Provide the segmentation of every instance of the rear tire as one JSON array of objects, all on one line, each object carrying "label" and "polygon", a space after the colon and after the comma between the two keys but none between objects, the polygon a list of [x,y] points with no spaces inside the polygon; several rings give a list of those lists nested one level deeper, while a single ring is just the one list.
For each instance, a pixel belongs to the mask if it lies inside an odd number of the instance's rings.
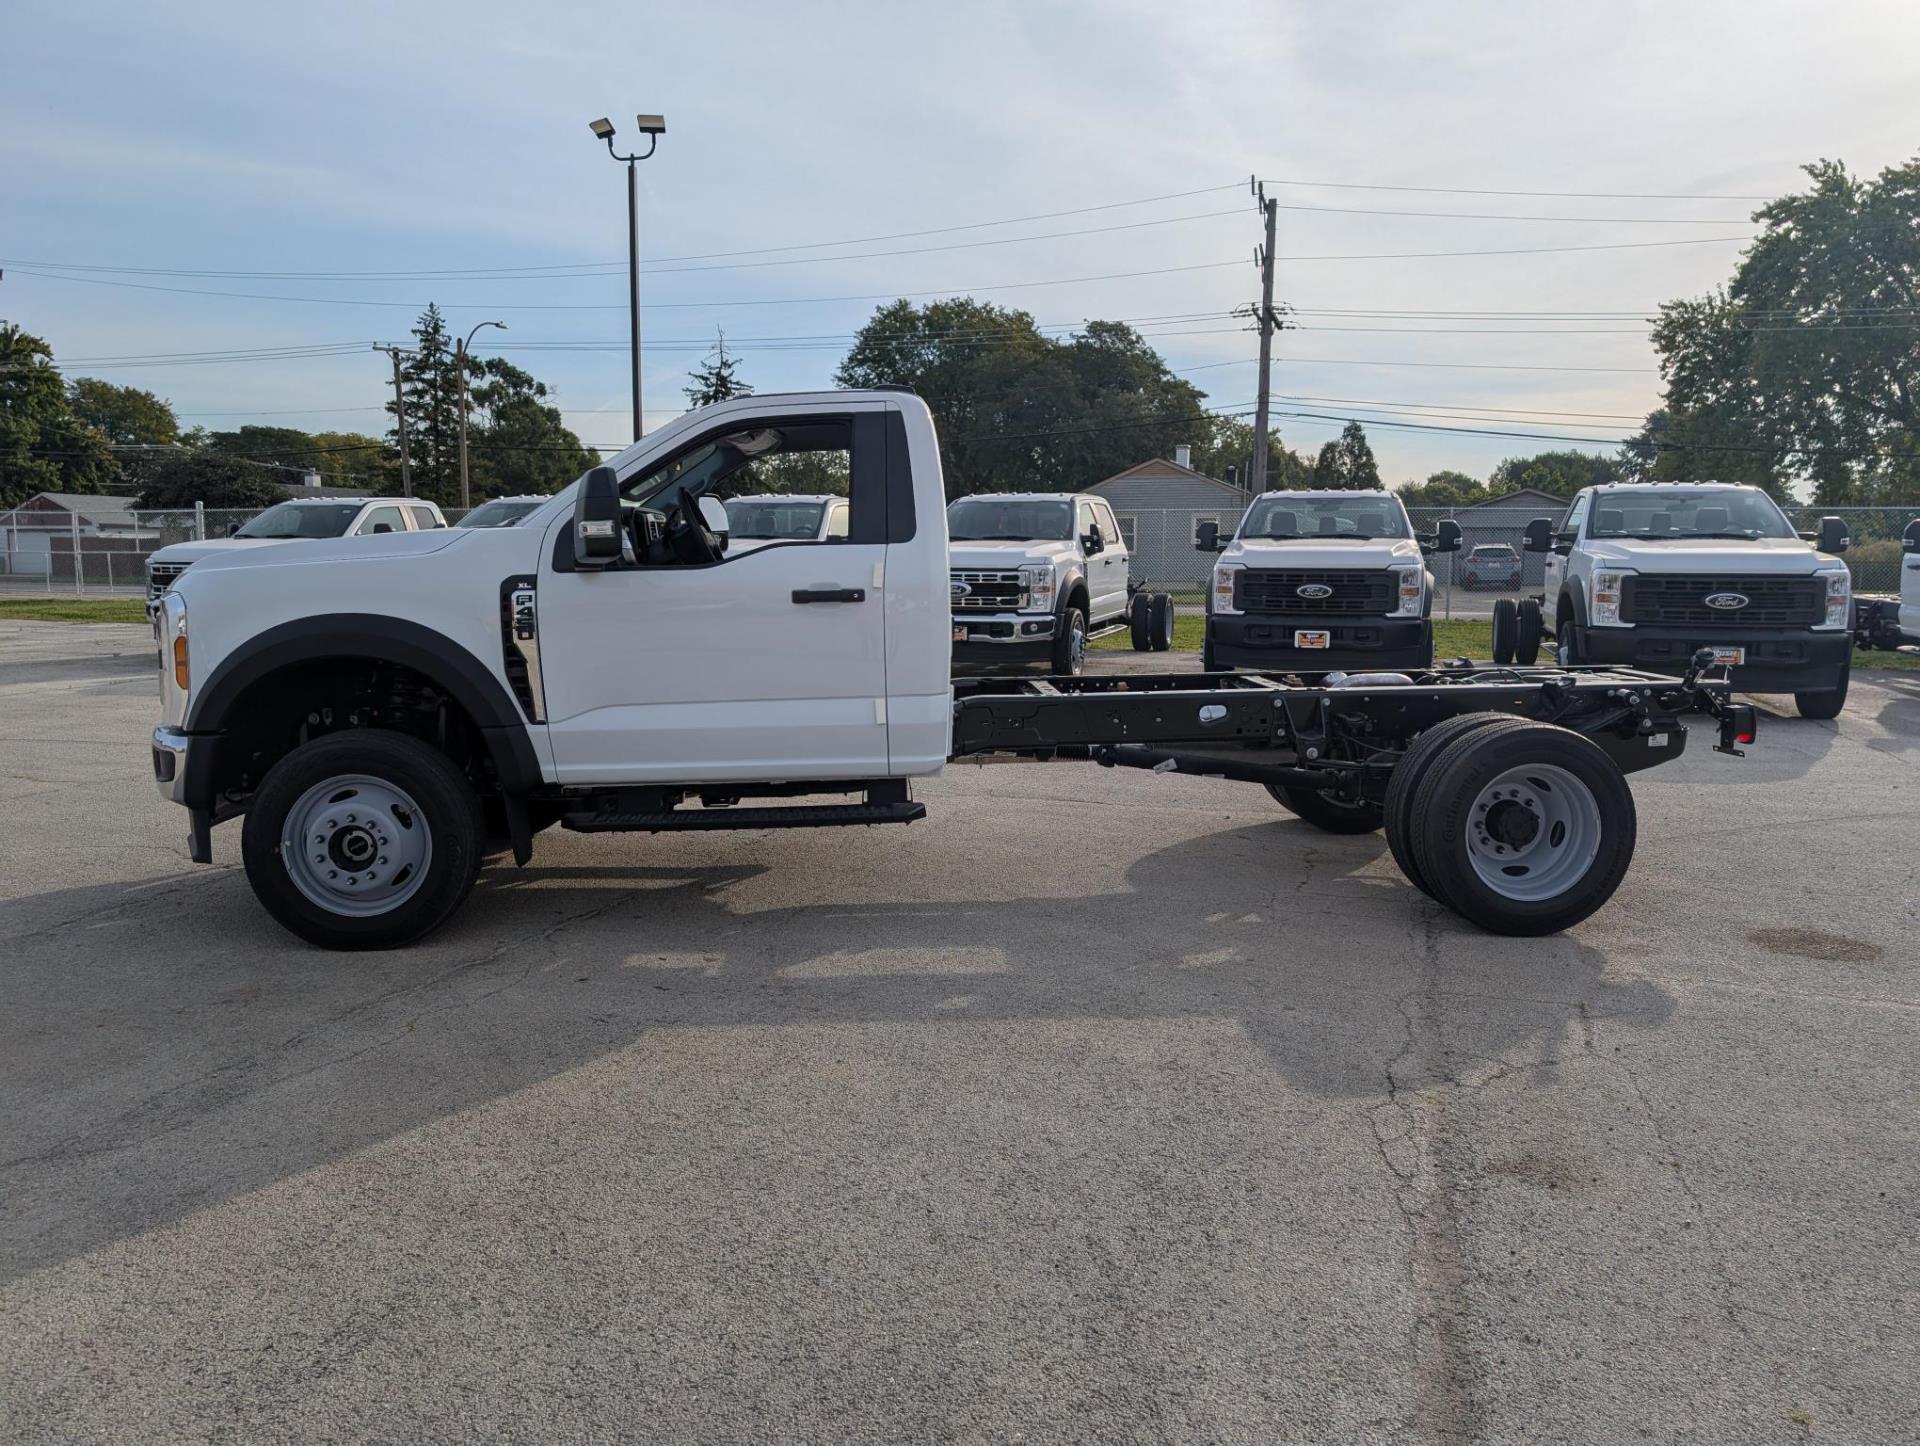
[{"label": "rear tire", "polygon": [[1798,712],[1802,718],[1821,720],[1834,719],[1843,710],[1850,688],[1851,656],[1841,669],[1837,686],[1829,690],[1795,692],[1794,696]]},{"label": "rear tire", "polygon": [[457,908],[472,888],[481,860],[483,821],[480,802],[460,770],[441,752],[415,738],[388,730],[358,729],[325,736],[294,749],[269,770],[254,796],[242,832],[242,856],[249,882],[266,910],[281,924],[310,943],[332,949],[378,949],[407,944],[436,928]]},{"label": "rear tire", "polygon": [[1502,598],[1495,602],[1492,610],[1491,643],[1492,660],[1496,665],[1507,666],[1514,662],[1519,639],[1519,625],[1517,607],[1512,599]]},{"label": "rear tire", "polygon": [[1317,789],[1268,784],[1266,789],[1275,800],[1304,821],[1332,834],[1357,834],[1373,832],[1381,827],[1384,815],[1380,805],[1369,802],[1347,803]]},{"label": "rear tire", "polygon": [[1164,593],[1153,593],[1151,597],[1151,650],[1162,652],[1171,650],[1173,645],[1175,610],[1171,595]]},{"label": "rear tire", "polygon": [[1128,614],[1132,649],[1137,652],[1146,652],[1152,649],[1151,613],[1152,603],[1151,596],[1144,592],[1136,592],[1129,601]]},{"label": "rear tire", "polygon": [[1087,643],[1087,621],[1084,607],[1077,603],[1069,606],[1061,616],[1052,650],[1051,665],[1052,675],[1077,677],[1082,674]]},{"label": "rear tire", "polygon": [[1411,837],[1419,871],[1433,896],[1479,927],[1500,935],[1535,936],[1559,932],[1590,916],[1613,896],[1632,858],[1637,818],[1627,779],[1601,749],[1581,735],[1555,725],[1524,722],[1512,728],[1470,730],[1447,745],[1421,781],[1413,803]]},{"label": "rear tire", "polygon": [[1441,752],[1456,739],[1476,728],[1517,725],[1523,721],[1507,713],[1477,712],[1452,717],[1435,724],[1417,736],[1391,774],[1384,800],[1384,827],[1392,856],[1406,878],[1420,891],[1433,897],[1433,892],[1420,869],[1413,843],[1414,816],[1413,806],[1418,787]]},{"label": "rear tire", "polygon": [[1537,663],[1544,632],[1544,621],[1540,603],[1537,599],[1527,598],[1519,601],[1517,608],[1517,627],[1515,659],[1520,665],[1531,666]]}]

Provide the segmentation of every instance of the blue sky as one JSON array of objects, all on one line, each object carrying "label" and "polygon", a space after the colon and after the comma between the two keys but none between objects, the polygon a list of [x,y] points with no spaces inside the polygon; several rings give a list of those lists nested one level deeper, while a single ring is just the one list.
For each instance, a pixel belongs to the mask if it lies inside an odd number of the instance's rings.
[{"label": "blue sky", "polygon": [[[1748,235],[1750,202],[1479,195],[1299,184],[1766,196],[1795,186],[1800,163],[1826,155],[1869,173],[1914,153],[1912,74],[1920,53],[1920,8],[1909,4],[1211,4],[741,4],[693,6],[30,4],[11,11],[0,66],[0,315],[49,338],[67,370],[155,389],[190,423],[381,431],[386,361],[362,346],[403,339],[419,305],[437,300],[459,330],[496,317],[511,331],[480,333],[555,388],[570,425],[591,443],[627,439],[624,178],[586,127],[604,113],[630,138],[634,111],[665,112],[670,131],[641,171],[648,424],[682,410],[685,375],[723,327],[758,390],[823,385],[876,301],[822,299],[972,292],[1057,325],[1131,317],[1218,407],[1252,402],[1255,343],[1225,313],[1258,295],[1248,174],[1261,173],[1282,205],[1278,296],[1302,309],[1277,348],[1276,391],[1279,410],[1362,415],[1391,482],[1451,466],[1476,473],[1549,442],[1387,428],[1386,421],[1617,437],[1658,398],[1643,318],[1655,304],[1723,281],[1740,253],[1737,241],[1472,257],[1318,260],[1314,257],[1667,242]],[[82,359],[326,345],[338,354],[213,364],[111,365]],[[881,242],[727,257],[714,254],[893,235],[1095,207],[1107,210]],[[1283,441],[1312,451],[1340,422],[1280,417]],[[594,265],[585,275],[455,278],[444,272]],[[35,264],[150,269],[34,275]],[[342,272],[439,272],[439,277],[336,277]],[[247,278],[169,272],[333,273]]]}]

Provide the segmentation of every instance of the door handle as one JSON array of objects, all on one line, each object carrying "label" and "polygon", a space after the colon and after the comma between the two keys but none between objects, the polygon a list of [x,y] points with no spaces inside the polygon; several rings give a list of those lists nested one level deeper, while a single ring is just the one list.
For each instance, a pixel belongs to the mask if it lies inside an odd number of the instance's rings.
[{"label": "door handle", "polygon": [[814,588],[794,590],[791,595],[794,604],[826,603],[855,603],[864,602],[867,592],[862,588]]}]

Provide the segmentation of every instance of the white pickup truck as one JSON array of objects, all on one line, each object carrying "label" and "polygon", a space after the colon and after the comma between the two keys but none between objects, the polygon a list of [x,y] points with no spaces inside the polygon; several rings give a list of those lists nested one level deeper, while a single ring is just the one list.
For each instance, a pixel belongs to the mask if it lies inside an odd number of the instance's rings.
[{"label": "white pickup truck", "polygon": [[[252,888],[272,916],[304,939],[336,949],[401,945],[440,925],[469,893],[489,852],[528,862],[539,829],[648,832],[897,823],[925,816],[910,787],[955,757],[997,753],[1260,783],[1309,824],[1343,833],[1382,827],[1403,871],[1429,895],[1489,929],[1533,935],[1562,928],[1600,907],[1619,883],[1634,845],[1633,799],[1622,774],[1679,756],[1689,713],[1713,716],[1726,752],[1752,739],[1753,709],[1727,702],[1725,685],[1607,668],[1582,675],[1462,666],[1375,685],[1301,687],[1257,675],[1176,674],[951,682],[948,535],[938,446],[929,409],[911,393],[877,389],[735,399],[686,414],[594,469],[515,526],[297,542],[206,557],[158,600],[161,723],[150,740],[158,790],[188,811],[190,857],[209,863],[215,825],[243,817],[239,852]],[[779,452],[844,453],[850,482],[848,533],[733,549],[716,492],[756,458]]]},{"label": "white pickup truck", "polygon": [[1171,597],[1139,588],[1130,573],[1130,554],[1109,503],[1098,495],[1065,493],[993,493],[956,498],[946,510],[950,545],[953,661],[958,672],[1045,661],[1054,675],[1080,676],[1088,641],[1127,628],[1136,651],[1165,651],[1172,645],[1174,613]]},{"label": "white pickup truck", "polygon": [[1196,530],[1196,549],[1221,554],[1212,571],[1202,663],[1207,671],[1247,667],[1293,672],[1424,669],[1432,665],[1432,577],[1424,563],[1425,554],[1458,551],[1462,536],[1457,522],[1442,521],[1434,538],[1418,538],[1399,497],[1380,489],[1264,492],[1249,506],[1234,537],[1223,539],[1215,522],[1202,522]]},{"label": "white pickup truck", "polygon": [[294,499],[274,505],[223,537],[171,544],[155,550],[146,560],[148,609],[150,616],[158,599],[195,563],[241,550],[301,540],[446,529],[447,523],[437,504],[416,498],[328,498]]},{"label": "white pickup truck", "polygon": [[1527,527],[1526,550],[1546,554],[1543,593],[1536,598],[1496,602],[1493,620],[1493,661],[1534,662],[1543,638],[1551,638],[1561,664],[1621,664],[1659,671],[1679,669],[1695,652],[1707,647],[1742,692],[1792,693],[1802,717],[1837,717],[1848,695],[1852,646],[1851,574],[1839,555],[1848,547],[1848,532],[1839,518],[1824,518],[1818,533],[1799,535],[1772,499],[1757,487],[1733,484],[1629,483],[1581,489],[1558,524],[1538,518]]}]

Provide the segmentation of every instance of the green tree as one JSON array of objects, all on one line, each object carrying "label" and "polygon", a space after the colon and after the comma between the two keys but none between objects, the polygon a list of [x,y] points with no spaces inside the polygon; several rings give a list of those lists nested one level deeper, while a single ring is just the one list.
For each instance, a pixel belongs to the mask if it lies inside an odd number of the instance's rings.
[{"label": "green tree", "polygon": [[[479,361],[469,358],[469,368],[479,379],[470,383],[469,453],[472,494],[475,501],[498,495],[548,494],[574,480],[599,460],[563,422],[560,411],[549,403],[550,389],[520,368],[498,356]],[[458,499],[457,456],[453,500]]]},{"label": "green tree", "polygon": [[208,432],[200,444],[209,451],[261,461],[303,471],[316,464],[316,447],[312,435],[300,429],[275,426],[244,425],[235,430]]},{"label": "green tree", "polygon": [[1488,494],[1486,484],[1466,474],[1451,470],[1442,470],[1431,473],[1424,483],[1408,483],[1397,490],[1403,504],[1409,507],[1461,507],[1485,500]]},{"label": "green tree", "polygon": [[1324,489],[1351,490],[1376,489],[1382,485],[1376,460],[1361,425],[1356,421],[1348,421],[1338,439],[1324,444],[1315,462],[1311,477],[1311,486]]},{"label": "green tree", "polygon": [[47,342],[11,324],[0,324],[0,506],[13,506],[40,491],[93,493],[118,476],[108,439],[76,414]]},{"label": "green tree", "polygon": [[1064,490],[1082,488],[1154,455],[1171,456],[1174,447],[1213,422],[1198,388],[1171,375],[1156,352],[1132,328],[1113,322],[1091,322],[1080,335],[1063,340],[1041,334],[1029,314],[964,297],[917,306],[903,299],[879,309],[862,330],[835,377],[842,386],[904,385],[918,393],[935,413],[949,494],[1037,487]]},{"label": "green tree", "polygon": [[323,483],[330,486],[359,489],[371,495],[397,495],[402,491],[397,456],[381,439],[354,432],[316,432],[311,434],[308,464],[319,471]]},{"label": "green tree", "polygon": [[293,480],[293,474],[233,454],[200,448],[177,447],[151,454],[144,466],[145,475],[135,501],[140,509],[190,510],[197,501],[210,509],[266,507],[285,499],[289,492],[280,479]]},{"label": "green tree", "polygon": [[[414,493],[446,505],[457,505],[460,493],[458,463],[459,379],[453,347],[437,305],[430,305],[414,325],[411,354],[402,359],[402,391],[405,403],[407,443]],[[398,449],[399,434],[396,403],[389,401],[385,408],[397,421],[389,436]]]},{"label": "green tree", "polygon": [[85,377],[72,379],[67,386],[72,413],[116,444],[170,445],[179,439],[179,425],[170,404],[148,391]]},{"label": "green tree", "polygon": [[1653,335],[1666,384],[1666,424],[1658,438],[1645,431],[1635,442],[1654,451],[1651,474],[1671,480],[1714,478],[1755,482],[1782,496],[1793,478],[1809,480],[1816,503],[1920,503],[1920,202],[1920,157],[1864,180],[1850,175],[1840,162],[1823,160],[1805,168],[1811,186],[1760,208],[1753,217],[1764,229],[1737,266],[1726,290],[1663,307]]},{"label": "green tree", "polygon": [[683,390],[691,405],[697,408],[738,397],[751,396],[753,388],[738,377],[738,359],[727,354],[723,332],[717,332],[716,345],[707,355],[701,366],[689,373],[690,385]]},{"label": "green tree", "polygon": [[1543,452],[1529,457],[1505,459],[1495,467],[1489,477],[1486,490],[1489,497],[1496,497],[1525,488],[1536,489],[1561,498],[1569,498],[1581,488],[1619,481],[1624,476],[1620,461],[1615,457],[1567,449]]},{"label": "green tree", "polygon": [[[1233,481],[1244,488],[1250,485],[1254,435],[1253,424],[1243,418],[1216,416],[1193,447],[1193,465],[1196,470],[1220,480],[1228,480],[1228,468],[1234,469]],[[1270,433],[1267,486],[1270,490],[1304,485],[1313,468],[1304,458],[1284,446],[1277,433]]]}]

